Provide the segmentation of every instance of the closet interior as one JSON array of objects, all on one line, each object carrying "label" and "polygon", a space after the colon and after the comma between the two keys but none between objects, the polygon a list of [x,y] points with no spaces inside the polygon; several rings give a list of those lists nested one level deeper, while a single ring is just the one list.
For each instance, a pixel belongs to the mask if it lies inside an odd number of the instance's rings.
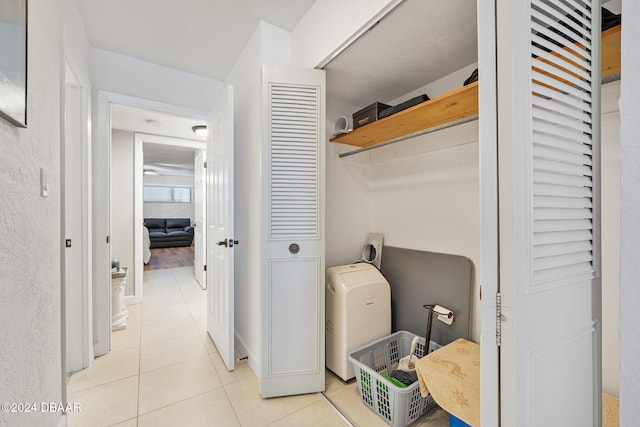
[{"label": "closet interior", "polygon": [[[480,179],[478,121],[478,87],[482,80],[465,83],[477,68],[478,54],[476,5],[467,1],[427,2],[420,0],[405,0],[325,66],[327,81],[327,132],[331,142],[327,147],[327,267],[352,262],[346,257],[366,238],[365,232],[384,233],[386,245],[414,250],[466,257],[471,263],[470,339],[479,343],[481,315],[479,272],[481,257],[480,202],[482,195]],[[620,44],[621,26],[617,25],[602,32],[601,76],[603,85],[620,79]],[[396,106],[423,93],[431,99],[362,126],[354,126],[352,114],[376,102]],[[421,305],[432,301],[416,301]],[[385,261],[383,249],[382,272]],[[395,311],[406,308],[394,306]]]}]

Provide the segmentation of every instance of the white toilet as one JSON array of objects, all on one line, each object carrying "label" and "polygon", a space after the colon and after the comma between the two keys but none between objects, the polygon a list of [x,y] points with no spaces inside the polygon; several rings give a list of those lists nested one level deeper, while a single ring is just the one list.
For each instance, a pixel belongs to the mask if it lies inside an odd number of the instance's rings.
[{"label": "white toilet", "polygon": [[346,382],[354,376],[353,366],[348,359],[351,352],[391,333],[391,308],[390,287],[387,281],[376,267],[367,263],[359,263],[327,268],[326,282],[326,366]]}]

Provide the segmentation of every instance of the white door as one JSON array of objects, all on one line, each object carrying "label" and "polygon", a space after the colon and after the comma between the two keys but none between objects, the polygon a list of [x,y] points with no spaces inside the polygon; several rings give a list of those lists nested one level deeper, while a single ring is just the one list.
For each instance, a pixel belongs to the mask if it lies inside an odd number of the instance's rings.
[{"label": "white door", "polygon": [[194,163],[194,223],[195,227],[194,232],[194,261],[195,277],[201,287],[206,290],[206,276],[205,272],[206,250],[206,231],[205,227],[206,209],[205,176],[205,161],[206,155],[204,150],[199,150],[196,155]]},{"label": "white door", "polygon": [[207,154],[208,161],[206,170],[207,206],[206,210],[207,266],[206,280],[207,284],[207,319],[208,331],[228,369],[234,370],[234,247],[237,243],[234,239],[233,214],[234,210],[233,185],[234,170],[233,166],[234,156],[233,109],[233,88],[228,85],[210,116],[208,126],[209,130]]},{"label": "white door", "polygon": [[502,298],[501,396],[502,426],[601,426],[601,416],[599,238],[599,172],[600,2],[595,0],[568,0],[562,3],[549,0],[518,1],[498,0],[497,33],[506,35],[498,40],[498,124],[500,263],[500,291]]},{"label": "white door", "polygon": [[85,225],[83,194],[84,190],[83,169],[86,164],[86,151],[83,146],[82,105],[82,88],[71,84],[65,84],[64,154],[64,237],[65,241],[64,258],[64,269],[66,372],[69,373],[81,370],[89,365],[89,345],[86,341],[88,325],[86,321],[85,310],[87,306],[87,290],[84,285],[85,279],[86,250],[83,249]]},{"label": "white door", "polygon": [[325,73],[320,70],[298,70],[286,68],[263,67],[263,189],[262,216],[263,232],[261,311],[261,395],[267,397],[324,391],[325,386],[324,313],[324,184],[323,178],[325,142]]},{"label": "white door", "polygon": [[481,212],[481,305],[482,309],[480,342],[481,360],[481,426],[498,426],[500,417],[499,410],[499,349],[496,337],[496,296],[498,292],[498,200],[497,129],[496,68],[495,5],[494,0],[480,0],[478,6],[478,59],[479,79],[483,80],[479,87],[479,140]]}]

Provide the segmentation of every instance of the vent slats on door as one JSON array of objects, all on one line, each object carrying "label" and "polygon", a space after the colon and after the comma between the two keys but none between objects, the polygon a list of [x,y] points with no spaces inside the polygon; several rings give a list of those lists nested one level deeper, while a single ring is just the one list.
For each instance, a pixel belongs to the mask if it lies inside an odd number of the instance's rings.
[{"label": "vent slats on door", "polygon": [[531,0],[531,119],[532,141],[531,154],[533,206],[532,219],[533,288],[551,286],[591,277],[593,273],[593,160],[592,83],[590,6],[579,0],[566,0],[562,2],[547,0]]},{"label": "vent slats on door", "polygon": [[269,89],[270,101],[269,133],[270,141],[270,197],[269,230],[270,238],[300,237],[317,238],[319,231],[318,200],[319,196],[318,167],[319,127],[319,95],[317,87],[271,84]]}]

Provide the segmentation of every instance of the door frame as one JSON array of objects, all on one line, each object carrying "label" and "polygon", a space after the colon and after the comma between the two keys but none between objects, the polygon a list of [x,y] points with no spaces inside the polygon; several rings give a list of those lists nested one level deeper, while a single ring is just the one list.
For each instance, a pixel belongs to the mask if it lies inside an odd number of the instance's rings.
[{"label": "door frame", "polygon": [[144,143],[190,148],[202,150],[206,151],[206,143],[202,141],[191,140],[136,132],[134,135],[134,261],[136,265],[134,283],[134,295],[125,296],[125,302],[127,305],[141,303],[143,299],[143,275],[144,271],[143,254],[143,230],[144,212],[143,189],[144,185],[143,174],[144,159],[143,148]]},{"label": "door frame", "polygon": [[[483,78],[483,84],[479,86],[479,106],[482,113],[479,118],[480,130],[480,150],[479,157],[482,164],[480,189],[481,199],[481,227],[482,239],[481,256],[482,260],[478,272],[481,276],[481,308],[481,338],[481,424],[486,425],[499,425],[500,418],[499,393],[499,349],[496,344],[496,295],[499,290],[498,261],[498,227],[497,146],[496,63],[495,2],[491,0],[477,0],[478,33],[478,60]],[[405,0],[389,0],[384,7],[318,64],[315,68],[323,68],[404,1]]]},{"label": "door frame", "polygon": [[110,185],[111,179],[111,104],[117,104],[148,109],[170,114],[206,120],[207,114],[203,111],[155,101],[104,90],[97,90],[96,124],[93,157],[93,233],[93,290],[94,348],[96,356],[109,353],[111,345],[111,282],[110,265],[111,255],[110,251],[111,191]]},{"label": "door frame", "polygon": [[480,341],[481,359],[481,380],[480,385],[481,407],[481,425],[500,426],[500,362],[496,321],[497,296],[500,291],[499,266],[498,161],[497,97],[496,62],[497,57],[496,12],[494,0],[478,0],[477,22],[478,26],[478,67],[483,82],[479,87],[479,134],[481,241],[480,289],[481,331]]},{"label": "door frame", "polygon": [[[76,74],[71,65],[67,63],[65,74],[65,87],[63,105],[62,142],[63,150],[61,154],[61,185],[62,189],[61,214],[61,237],[64,243],[71,233],[80,237],[73,240],[73,246],[79,247],[81,276],[78,283],[69,281],[66,264],[68,248],[62,245],[63,305],[63,315],[65,322],[65,329],[70,326],[65,321],[71,316],[82,319],[73,326],[80,329],[81,349],[80,364],[81,368],[87,368],[93,359],[93,351],[91,327],[91,311],[88,304],[91,300],[91,292],[89,282],[91,265],[90,260],[90,224],[89,220],[91,212],[89,204],[91,193],[89,186],[90,181],[91,165],[90,159],[91,153],[88,121],[89,90],[76,78]],[[79,181],[81,188],[79,198],[68,199],[66,178],[68,166],[65,160],[65,153],[67,149],[78,152],[81,159],[80,163],[72,173],[75,180]],[[67,201],[80,208],[80,223],[73,226],[74,230],[67,230],[67,214],[66,207]],[[67,127],[69,118],[73,119],[72,126],[80,126],[80,141],[67,142]],[[74,108],[79,110],[76,116],[72,117],[67,108],[69,101],[79,103]],[[79,295],[81,304],[67,304],[69,295]],[[67,87],[77,92],[77,98],[70,100],[67,96]],[[64,334],[64,346],[66,350],[70,337]],[[65,369],[68,369],[67,364],[68,360],[65,360]]]},{"label": "door frame", "polygon": [[[61,230],[61,301],[62,391],[63,401],[66,401],[67,357],[66,345],[69,338],[66,333],[67,321],[69,311],[81,312],[82,367],[88,367],[94,358],[91,281],[92,271],[92,239],[91,228],[92,208],[91,204],[92,196],[91,180],[92,168],[91,158],[92,154],[90,121],[91,115],[91,84],[89,76],[83,71],[82,61],[77,58],[72,49],[68,48],[68,37],[64,25],[62,29],[63,48],[61,66],[61,85],[64,89],[61,93],[60,160],[61,212],[60,224]],[[82,255],[82,279],[79,285],[70,290],[66,278],[66,257],[64,240],[66,240],[66,217],[65,202],[66,198],[65,177],[66,170],[64,155],[66,148],[66,89],[67,85],[79,89],[80,142],[81,160],[80,172],[78,178],[82,184],[80,200],[75,201],[81,208],[80,242]],[[71,307],[66,304],[66,297],[69,292],[81,295],[81,306]]]},{"label": "door frame", "polygon": [[200,150],[195,154],[194,165],[194,195],[193,199],[195,212],[194,217],[194,225],[195,229],[194,242],[201,241],[199,247],[194,243],[194,267],[196,280],[204,291],[207,289],[206,282],[206,195],[206,170],[207,150]]}]

